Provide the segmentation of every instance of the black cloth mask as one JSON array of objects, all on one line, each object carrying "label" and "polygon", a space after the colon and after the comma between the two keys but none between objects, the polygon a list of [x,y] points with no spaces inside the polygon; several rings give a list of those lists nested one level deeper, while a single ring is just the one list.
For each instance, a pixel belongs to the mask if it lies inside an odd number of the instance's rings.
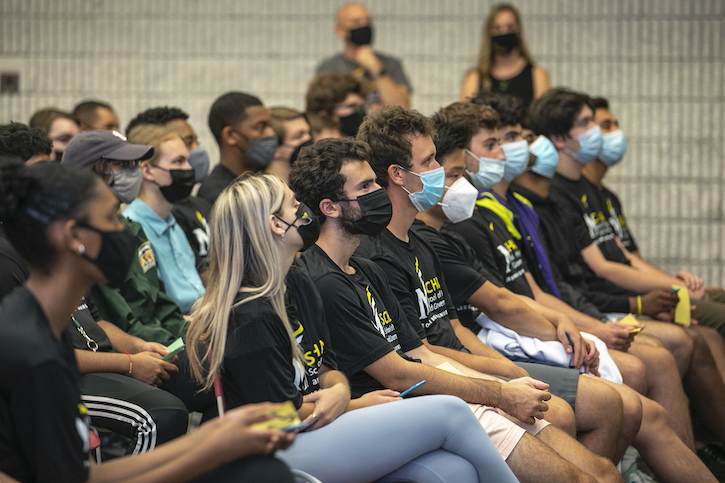
[{"label": "black cloth mask", "polygon": [[360,196],[356,199],[345,199],[339,200],[344,202],[357,201],[361,212],[361,217],[356,220],[346,220],[358,233],[374,237],[381,233],[387,226],[390,222],[393,213],[392,204],[384,187],[377,190]]},{"label": "black cloth mask", "polygon": [[368,45],[372,43],[373,31],[371,26],[364,26],[349,31],[349,38],[350,42],[354,44],[359,46]]},{"label": "black cloth mask", "polygon": [[103,231],[84,222],[78,221],[78,226],[97,232],[101,235],[101,248],[96,258],[91,258],[83,252],[80,256],[97,266],[107,280],[106,284],[111,288],[119,288],[125,279],[133,261],[135,253],[134,234],[126,227],[119,231]]},{"label": "black cloth mask", "polygon": [[519,43],[519,35],[515,32],[510,33],[491,37],[491,42],[493,53],[503,54],[511,52],[514,48],[518,47]]},{"label": "black cloth mask", "polygon": [[362,105],[358,110],[351,114],[347,116],[339,118],[340,124],[340,132],[344,136],[356,137],[359,128],[366,116],[365,108]]},{"label": "black cloth mask", "polygon": [[195,178],[195,171],[192,169],[188,170],[176,169],[168,170],[155,166],[157,168],[167,171],[171,176],[172,181],[170,185],[166,186],[160,186],[160,192],[168,202],[175,203],[184,199],[190,195],[196,181]]}]

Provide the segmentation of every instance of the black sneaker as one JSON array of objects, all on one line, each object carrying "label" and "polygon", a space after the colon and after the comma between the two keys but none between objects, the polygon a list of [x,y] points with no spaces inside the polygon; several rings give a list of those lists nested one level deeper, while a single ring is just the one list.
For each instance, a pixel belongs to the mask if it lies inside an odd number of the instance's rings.
[{"label": "black sneaker", "polygon": [[698,456],[718,480],[720,482],[725,482],[725,451],[722,447],[712,444],[696,450]]}]

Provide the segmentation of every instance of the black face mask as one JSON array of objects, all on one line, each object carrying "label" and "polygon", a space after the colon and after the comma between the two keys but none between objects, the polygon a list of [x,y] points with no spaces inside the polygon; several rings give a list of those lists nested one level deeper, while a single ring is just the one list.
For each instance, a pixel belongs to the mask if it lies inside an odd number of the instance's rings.
[{"label": "black face mask", "polygon": [[160,191],[166,200],[171,203],[175,203],[184,199],[190,195],[195,183],[195,173],[193,169],[189,170],[176,169],[168,170],[155,166],[153,167],[169,172],[172,180],[171,184],[167,186],[160,186]]},{"label": "black face mask", "polygon": [[101,248],[96,258],[92,259],[85,253],[81,254],[81,257],[89,261],[98,267],[107,280],[106,284],[111,288],[119,288],[125,279],[135,255],[134,236],[127,227],[119,231],[103,231],[84,222],[78,221],[78,226],[97,232],[101,235]]},{"label": "black face mask", "polygon": [[372,43],[372,39],[373,33],[371,26],[364,26],[359,28],[350,30],[349,33],[349,38],[350,42],[354,44],[359,46],[368,45]]},{"label": "black face mask", "polygon": [[298,158],[301,151],[303,149],[313,144],[313,140],[308,140],[297,147],[292,153],[290,157],[290,164],[294,164],[294,163],[297,159]]},{"label": "black face mask", "polygon": [[356,220],[342,220],[350,224],[349,228],[353,228],[352,234],[362,234],[374,237],[381,233],[388,225],[392,217],[392,204],[384,187],[377,190],[358,197],[356,200],[343,199],[339,201],[357,201],[361,211],[361,217]]},{"label": "black face mask", "polygon": [[[309,208],[303,203],[301,201],[296,212],[296,217],[293,223],[289,223],[278,216],[276,217],[288,226],[285,233],[294,226],[297,230],[303,242],[303,248],[299,251],[304,251],[314,245],[319,237],[321,229],[319,222],[316,217]],[[296,220],[309,220],[309,222],[303,225],[298,226],[294,224],[298,221]]]},{"label": "black face mask", "polygon": [[517,33],[514,32],[510,33],[491,37],[491,42],[493,53],[502,54],[508,53],[510,52],[519,45],[519,37]]},{"label": "black face mask", "polygon": [[347,116],[339,118],[340,124],[340,132],[345,136],[355,137],[356,136],[360,126],[365,118],[366,114],[364,107],[360,107],[357,111]]}]

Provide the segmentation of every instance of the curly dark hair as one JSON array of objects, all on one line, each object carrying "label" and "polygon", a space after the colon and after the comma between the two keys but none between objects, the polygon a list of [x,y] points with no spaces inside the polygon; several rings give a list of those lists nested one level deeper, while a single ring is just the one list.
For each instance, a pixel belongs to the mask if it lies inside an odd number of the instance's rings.
[{"label": "curly dark hair", "polygon": [[396,164],[406,169],[411,169],[412,144],[408,136],[430,136],[435,141],[436,135],[432,120],[415,110],[406,110],[399,106],[386,106],[375,111],[367,116],[359,128],[357,138],[369,144],[372,150],[371,165],[377,177],[377,183],[383,187],[387,187],[388,183],[387,169],[391,165]]},{"label": "curly dark hair", "polygon": [[0,126],[0,152],[6,154],[19,156],[25,161],[38,154],[50,154],[52,150],[52,142],[48,137],[45,129],[39,128],[29,128],[26,124],[10,122],[12,123]]},{"label": "curly dark hair", "polygon": [[44,272],[49,270],[57,254],[48,242],[46,231],[49,225],[58,220],[77,218],[88,202],[95,198],[99,180],[92,172],[57,163],[37,163],[29,166],[19,163],[0,163],[0,221],[8,239],[21,256],[32,266]]},{"label": "curly dark hair", "polygon": [[533,101],[529,109],[529,120],[531,128],[536,134],[542,134],[550,138],[552,135],[567,136],[572,127],[577,116],[584,106],[592,107],[591,101],[587,95],[564,88],[553,88],[539,98]]},{"label": "curly dark hair", "polygon": [[499,116],[491,107],[461,102],[455,102],[441,109],[432,116],[432,120],[439,137],[435,140],[436,150],[436,158],[439,162],[446,156],[456,149],[462,149],[470,147],[472,137],[482,128],[494,130],[499,126]]},{"label": "curly dark hair", "polygon": [[179,108],[165,106],[167,107],[162,107],[152,108],[142,112],[132,119],[128,124],[125,131],[127,136],[135,126],[142,124],[149,124],[165,126],[167,122],[178,119],[187,120],[189,116],[188,114]]},{"label": "curly dark hair", "polygon": [[371,153],[370,147],[367,143],[351,138],[334,139],[330,138],[320,140],[312,145],[302,149],[296,161],[292,166],[289,176],[289,183],[298,200],[305,203],[314,213],[322,224],[326,220],[320,209],[319,205],[322,200],[328,198],[334,201],[345,199],[344,186],[346,179],[340,172],[344,164],[351,161],[370,161]]},{"label": "curly dark hair", "polygon": [[511,126],[523,123],[526,113],[525,107],[520,99],[510,95],[497,92],[485,91],[481,91],[475,97],[471,99],[471,103],[483,106],[489,106],[499,114],[500,118],[500,126]]},{"label": "curly dark hair", "polygon": [[332,71],[323,73],[313,78],[309,85],[306,96],[306,111],[309,113],[318,114],[321,112],[329,116],[333,115],[336,105],[344,101],[349,93],[354,93],[359,95],[364,98],[365,96],[363,85],[351,75]]}]

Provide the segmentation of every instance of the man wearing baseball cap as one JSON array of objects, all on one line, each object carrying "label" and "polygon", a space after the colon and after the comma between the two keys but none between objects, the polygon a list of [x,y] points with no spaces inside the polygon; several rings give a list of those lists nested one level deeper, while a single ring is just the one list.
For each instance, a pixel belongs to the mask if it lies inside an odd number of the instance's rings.
[{"label": "man wearing baseball cap", "polygon": [[[173,299],[166,294],[159,276],[155,257],[147,237],[140,224],[121,216],[122,220],[136,236],[138,263],[133,263],[120,289],[113,289],[103,284],[96,284],[91,288],[90,295],[102,318],[113,323],[127,333],[150,342],[166,343],[178,337],[184,324],[183,315]],[[128,143],[123,135],[115,131],[94,130],[81,132],[69,142],[61,163],[91,170],[103,178],[122,203],[129,203],[137,197],[142,180],[141,170],[137,163],[152,157],[153,147]]]}]

